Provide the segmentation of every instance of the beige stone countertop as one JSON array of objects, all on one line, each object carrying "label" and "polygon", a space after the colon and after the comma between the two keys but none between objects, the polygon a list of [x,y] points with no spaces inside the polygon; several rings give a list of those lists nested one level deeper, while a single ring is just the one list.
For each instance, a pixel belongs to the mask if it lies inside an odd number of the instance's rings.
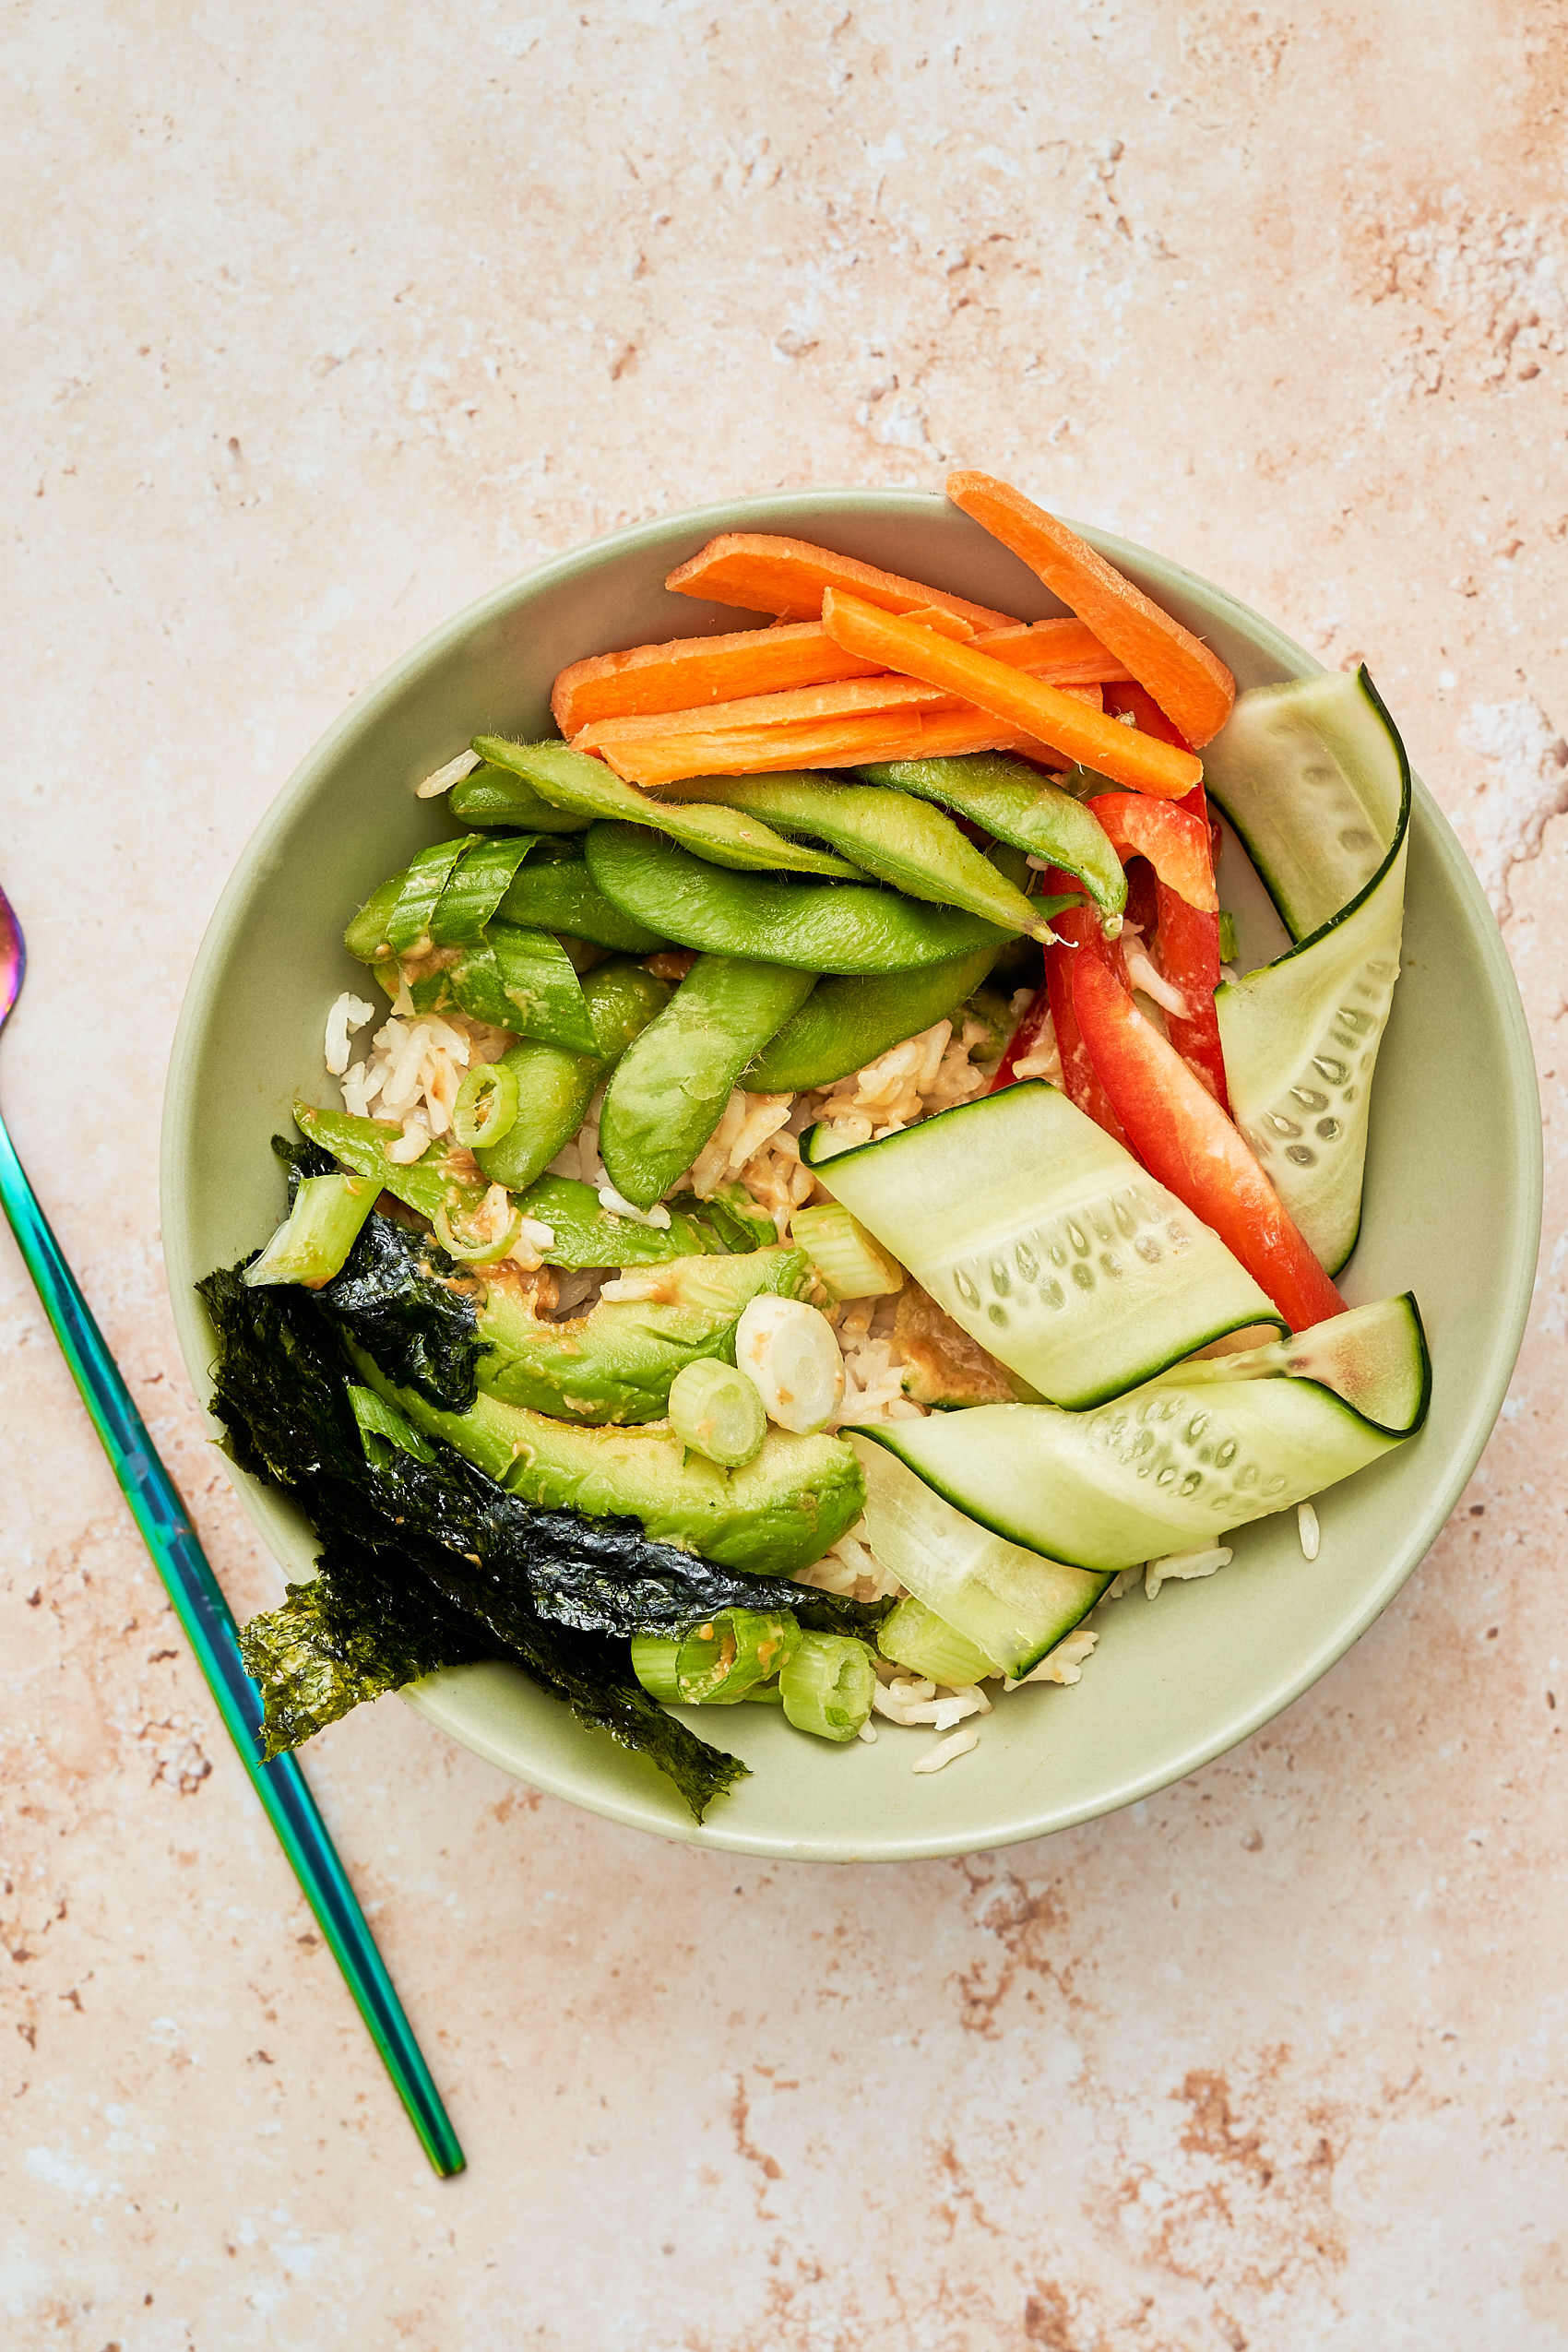
[{"label": "beige stone countertop", "polygon": [[471,2169],[435,2183],[219,1730],[7,1237],[0,1244],[0,2338],[29,2352],[288,2352],[333,2346],[474,2352],[1510,2352],[1568,2343],[1568,2144],[1563,1099],[1568,870],[1568,27],[1550,7],[963,0],[406,0],[270,15],[224,0],[22,0],[6,26],[4,882],[26,921],[33,968],[0,1059],[14,1137],[242,1615],[280,1591],[206,1443],[173,1339],[160,1260],[155,1162],[163,1072],[186,974],[226,873],[274,793],[346,701],[433,624],[529,564],[609,528],[725,494],[837,482],[938,485],[949,462],[984,466],[1219,579],[1336,665],[1365,656],[1496,904],[1537,1039],[1547,1116],[1548,1223],[1535,1313],[1503,1420],[1450,1526],[1385,1617],[1311,1693],[1245,1746],[1152,1801],[1035,1846],[910,1868],[770,1868],[647,1840],[511,1784],[388,1698],[318,1740],[306,1764],[443,2086]]}]

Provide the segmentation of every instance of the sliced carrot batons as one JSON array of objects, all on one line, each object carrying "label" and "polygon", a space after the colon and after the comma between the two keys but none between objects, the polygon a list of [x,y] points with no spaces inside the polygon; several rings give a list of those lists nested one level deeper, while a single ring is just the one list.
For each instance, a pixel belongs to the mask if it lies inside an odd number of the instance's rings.
[{"label": "sliced carrot batons", "polygon": [[[683,638],[590,658],[572,664],[557,675],[552,692],[552,709],[561,734],[570,742],[582,729],[602,720],[655,715],[873,675],[881,665],[843,651],[815,620],[706,637]],[[1126,682],[1125,668],[1077,620],[1051,620],[1030,625],[1019,624],[971,640],[1010,665],[1061,685]],[[947,621],[941,633],[968,636],[968,624],[928,607],[919,615],[926,626]]]},{"label": "sliced carrot batons", "polygon": [[1151,600],[1069,528],[1009,485],[982,472],[959,471],[947,478],[946,495],[1022,560],[1123,662],[1134,679],[1146,689],[1188,742],[1198,747],[1211,739],[1227,719],[1234,699],[1235,683],[1228,669],[1206,645]]},{"label": "sliced carrot batons", "polygon": [[980,632],[1007,627],[1014,618],[947,592],[886,572],[875,566],[797,540],[757,533],[722,533],[668,576],[664,585],[671,590],[790,620],[819,617],[824,590],[834,586],[849,589],[876,607],[899,612],[929,608],[954,615]]},{"label": "sliced carrot batons", "polygon": [[578,735],[573,748],[594,752],[626,780],[652,790],[696,775],[741,775],[800,769],[852,767],[872,763],[946,757],[981,751],[1009,750],[1035,761],[1049,762],[1052,754],[1027,733],[969,706],[944,697],[938,708],[911,704],[890,709],[779,719],[724,720],[722,711],[678,714],[683,723],[673,727],[668,719],[607,721]]},{"label": "sliced carrot batons", "polygon": [[1080,762],[1130,789],[1170,799],[1182,798],[1202,778],[1202,765],[1193,754],[1158,742],[1085,707],[1067,693],[1012,669],[972,644],[956,644],[838,589],[829,588],[824,598],[823,621],[829,634],[844,648],[963,697],[1004,724],[1036,738],[1068,762]]}]

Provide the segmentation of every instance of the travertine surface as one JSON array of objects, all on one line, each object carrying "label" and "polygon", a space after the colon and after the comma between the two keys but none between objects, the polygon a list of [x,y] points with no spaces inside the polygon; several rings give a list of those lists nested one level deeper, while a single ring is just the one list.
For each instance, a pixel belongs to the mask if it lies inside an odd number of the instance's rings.
[{"label": "travertine surface", "polygon": [[1506,1415],[1454,1524],[1378,1628],[1270,1731],[1160,1800],[1045,1844],[954,1865],[782,1872],[661,1847],[530,1796],[387,1702],[319,1741],[310,1767],[451,2102],[472,2169],[436,2188],[223,1746],[7,1241],[2,1248],[0,2334],[30,2352],[255,2352],[327,2346],[708,2352],[898,2346],[1113,2352],[1568,2344],[1564,2061],[1563,1195],[1568,590],[1568,37],[1560,10],[1509,5],[1116,6],[1113,0],[481,0],[291,11],[23,0],[6,26],[4,880],[28,922],[33,977],[3,1051],[5,1103],[21,1150],[243,1612],[278,1589],[203,1446],[162,1294],[154,1163],[163,1064],[186,972],[221,881],[271,794],[346,699],[434,623],[521,565],[626,519],[767,485],[937,481],[947,460],[983,464],[1218,576],[1336,663],[1365,653],[1494,895],[1535,1026],[1548,1109],[1548,1217],[1538,1304]]}]

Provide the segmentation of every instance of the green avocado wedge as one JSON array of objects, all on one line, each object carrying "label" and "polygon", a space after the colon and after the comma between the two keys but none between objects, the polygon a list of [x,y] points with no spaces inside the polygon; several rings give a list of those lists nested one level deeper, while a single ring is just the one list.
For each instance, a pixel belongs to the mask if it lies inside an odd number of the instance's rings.
[{"label": "green avocado wedge", "polygon": [[505,1402],[577,1423],[641,1423],[664,1416],[674,1374],[700,1358],[734,1361],[734,1328],[744,1307],[760,1295],[795,1297],[806,1282],[807,1264],[803,1252],[776,1245],[739,1256],[700,1256],[669,1262],[636,1278],[645,1294],[636,1300],[600,1301],[587,1315],[556,1324],[539,1320],[518,1287],[495,1282],[479,1321],[479,1334],[493,1350],[478,1363],[480,1391]]},{"label": "green avocado wedge", "polygon": [[633,1429],[578,1427],[481,1394],[467,1414],[445,1412],[387,1380],[362,1349],[348,1349],[363,1380],[394,1405],[425,1435],[442,1438],[507,1490],[539,1507],[574,1509],[592,1517],[636,1517],[655,1540],[672,1542],[743,1574],[790,1574],[813,1563],[855,1524],[864,1507],[864,1479],[851,1446],[839,1438],[770,1431],[755,1458],[741,1467],[729,1470],[690,1451],[666,1423]]}]

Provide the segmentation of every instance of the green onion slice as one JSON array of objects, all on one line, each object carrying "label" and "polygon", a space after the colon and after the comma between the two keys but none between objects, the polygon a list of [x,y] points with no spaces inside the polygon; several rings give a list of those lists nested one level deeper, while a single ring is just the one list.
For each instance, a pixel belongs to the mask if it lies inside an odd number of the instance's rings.
[{"label": "green onion slice", "polygon": [[771,1680],[788,1662],[804,1638],[792,1612],[733,1609],[717,1613],[714,1618],[693,1630],[681,1644],[676,1665],[676,1679],[680,1700],[686,1704],[723,1704],[742,1699],[754,1686]]},{"label": "green onion slice", "polygon": [[480,1064],[468,1071],[459,1088],[453,1113],[454,1131],[459,1146],[475,1150],[498,1143],[512,1128],[518,1113],[518,1081],[516,1070],[504,1063]]},{"label": "green onion slice", "polygon": [[803,1250],[832,1299],[837,1301],[894,1294],[901,1290],[905,1278],[904,1267],[876,1242],[847,1208],[837,1204],[795,1211],[790,1225],[791,1239]]},{"label": "green onion slice", "polygon": [[734,1366],[714,1359],[702,1359],[684,1365],[674,1376],[669,1394],[668,1413],[672,1427],[687,1446],[725,1467],[737,1467],[752,1460],[761,1449],[766,1431],[766,1417],[756,1387]]},{"label": "green onion slice", "polygon": [[381,1187],[372,1179],[345,1172],[303,1180],[288,1220],[279,1229],[258,1257],[244,1271],[243,1279],[250,1288],[292,1283],[318,1289],[339,1273],[377,1200]]},{"label": "green onion slice", "polygon": [[444,1205],[436,1206],[433,1220],[437,1239],[452,1257],[467,1264],[484,1265],[498,1262],[508,1254],[519,1237],[523,1213],[514,1204],[503,1232],[498,1238],[478,1238],[453,1226]]},{"label": "green onion slice", "polygon": [[632,1669],[644,1689],[663,1705],[680,1704],[681,1694],[677,1676],[678,1660],[683,1645],[679,1639],[650,1633],[633,1634],[630,1645]]},{"label": "green onion slice", "polygon": [[779,1675],[785,1715],[793,1727],[839,1743],[854,1740],[871,1714],[876,1678],[869,1649],[852,1637],[806,1632]]},{"label": "green onion slice", "polygon": [[919,1676],[951,1688],[970,1686],[995,1673],[995,1666],[977,1645],[912,1595],[899,1600],[877,1630],[877,1645],[883,1655]]}]

